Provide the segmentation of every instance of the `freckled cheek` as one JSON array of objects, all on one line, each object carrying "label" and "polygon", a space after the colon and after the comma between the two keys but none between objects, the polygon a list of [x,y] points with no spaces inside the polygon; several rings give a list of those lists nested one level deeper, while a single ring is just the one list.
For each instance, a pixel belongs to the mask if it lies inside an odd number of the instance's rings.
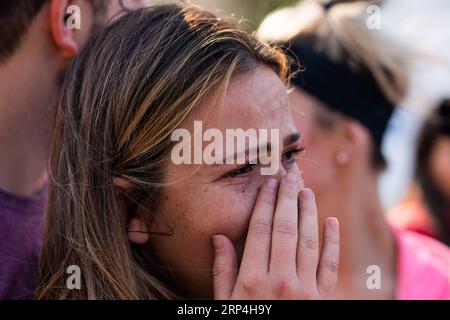
[{"label": "freckled cheek", "polygon": [[235,246],[238,252],[244,244],[249,222],[252,214],[257,190],[250,182],[250,185],[234,186],[225,189],[217,190],[217,194],[221,194],[221,197],[215,198],[216,202],[212,202],[204,212],[204,219],[201,219],[204,232],[203,237],[203,241],[210,241],[211,237],[216,234],[222,234],[228,237]]},{"label": "freckled cheek", "polygon": [[[210,189],[205,192],[195,194],[201,194],[201,201],[194,201],[189,203],[186,198],[182,201],[177,201],[177,206],[170,202],[171,206],[167,212],[171,212],[172,220],[175,224],[175,232],[161,252],[176,252],[177,257],[183,256],[184,264],[197,265],[205,265],[213,258],[212,236],[218,234],[222,234],[228,237],[234,245],[238,255],[240,257],[245,243],[245,239],[257,192],[256,188],[252,186],[247,186],[245,192],[235,187],[226,188]],[[183,206],[184,202],[184,210],[180,210]],[[197,254],[202,251],[202,255]],[[175,265],[180,262],[174,262]]]},{"label": "freckled cheek", "polygon": [[202,223],[203,229],[201,233],[208,237],[211,237],[216,234],[222,234],[227,236],[233,242],[239,241],[246,233],[253,208],[253,202],[249,199],[241,199],[246,198],[245,194],[240,196],[227,199],[224,199],[205,211],[204,219],[202,219]]}]

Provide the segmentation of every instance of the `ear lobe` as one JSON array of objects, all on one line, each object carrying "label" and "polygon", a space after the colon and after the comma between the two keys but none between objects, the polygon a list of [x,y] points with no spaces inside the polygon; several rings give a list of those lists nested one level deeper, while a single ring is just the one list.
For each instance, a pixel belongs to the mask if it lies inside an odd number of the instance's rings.
[{"label": "ear lobe", "polygon": [[113,177],[113,185],[121,188],[126,190],[130,188],[131,187],[131,183],[126,179],[121,177]]},{"label": "ear lobe", "polygon": [[348,152],[343,150],[339,152],[338,153],[336,157],[336,161],[340,166],[344,166],[347,165],[350,160],[350,156]]},{"label": "ear lobe", "polygon": [[346,139],[348,143],[349,149],[355,149],[360,150],[371,144],[371,135],[368,129],[361,124],[355,121],[349,121],[346,125]]},{"label": "ear lobe", "polygon": [[131,218],[128,228],[127,232],[129,241],[132,242],[136,244],[144,244],[148,242],[149,238],[149,233],[146,225],[142,219],[141,220],[138,216],[132,219]]},{"label": "ear lobe", "polygon": [[[143,219],[141,219],[139,215],[137,215],[131,219],[128,225],[127,229],[127,233],[129,241],[138,244],[145,244],[149,239],[149,232],[146,224]],[[113,186],[122,189],[123,191],[131,189],[131,183],[127,179],[120,177],[113,177]],[[123,195],[119,195],[120,197]]]},{"label": "ear lobe", "polygon": [[79,47],[76,41],[75,42],[73,31],[68,29],[65,23],[65,19],[66,9],[68,5],[68,0],[51,0],[50,7],[50,25],[52,37],[55,44],[57,48],[62,54],[65,59],[69,59],[73,58],[78,51]]}]

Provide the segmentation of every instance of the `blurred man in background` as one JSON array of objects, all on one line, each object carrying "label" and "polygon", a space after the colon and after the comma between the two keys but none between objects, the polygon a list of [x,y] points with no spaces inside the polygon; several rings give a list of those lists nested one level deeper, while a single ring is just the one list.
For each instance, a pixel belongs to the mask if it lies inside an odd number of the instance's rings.
[{"label": "blurred man in background", "polygon": [[46,169],[55,103],[65,70],[70,61],[93,33],[113,18],[124,8],[128,9],[143,5],[145,1],[93,0],[17,0],[0,2],[0,195],[0,299],[24,299],[32,296],[37,257],[39,253],[43,229],[47,174]]}]

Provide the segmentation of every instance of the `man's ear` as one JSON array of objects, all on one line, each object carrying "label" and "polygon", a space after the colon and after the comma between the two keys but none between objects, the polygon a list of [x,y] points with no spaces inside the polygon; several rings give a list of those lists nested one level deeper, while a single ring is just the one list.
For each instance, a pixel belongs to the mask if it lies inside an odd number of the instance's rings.
[{"label": "man's ear", "polygon": [[62,54],[65,59],[69,59],[73,58],[78,51],[79,47],[74,37],[74,32],[67,27],[65,19],[66,14],[66,10],[68,6],[68,0],[50,0],[50,22],[51,34],[54,42],[57,48]]}]

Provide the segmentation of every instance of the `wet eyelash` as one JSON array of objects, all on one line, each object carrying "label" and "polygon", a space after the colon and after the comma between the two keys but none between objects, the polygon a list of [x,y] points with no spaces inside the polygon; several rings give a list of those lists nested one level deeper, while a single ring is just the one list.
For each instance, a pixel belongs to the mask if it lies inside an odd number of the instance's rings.
[{"label": "wet eyelash", "polygon": [[[234,177],[251,172],[251,171],[256,164],[250,164],[248,163],[242,167],[238,168],[238,169],[233,171],[229,173],[228,174],[229,177]],[[246,172],[241,172],[244,171]]]},{"label": "wet eyelash", "polygon": [[[243,166],[227,174],[228,177],[235,177],[251,172],[252,169],[258,164],[250,164],[248,163]],[[290,150],[284,153],[283,157],[287,156],[285,155],[295,156],[305,151],[305,147],[303,146],[298,148]],[[296,159],[291,159],[287,161],[292,161]]]},{"label": "wet eyelash", "polygon": [[[295,156],[304,152],[306,148],[303,146],[300,147],[292,150],[287,151],[283,156],[284,157],[286,157],[286,155]],[[296,159],[291,159],[294,160]]]}]

